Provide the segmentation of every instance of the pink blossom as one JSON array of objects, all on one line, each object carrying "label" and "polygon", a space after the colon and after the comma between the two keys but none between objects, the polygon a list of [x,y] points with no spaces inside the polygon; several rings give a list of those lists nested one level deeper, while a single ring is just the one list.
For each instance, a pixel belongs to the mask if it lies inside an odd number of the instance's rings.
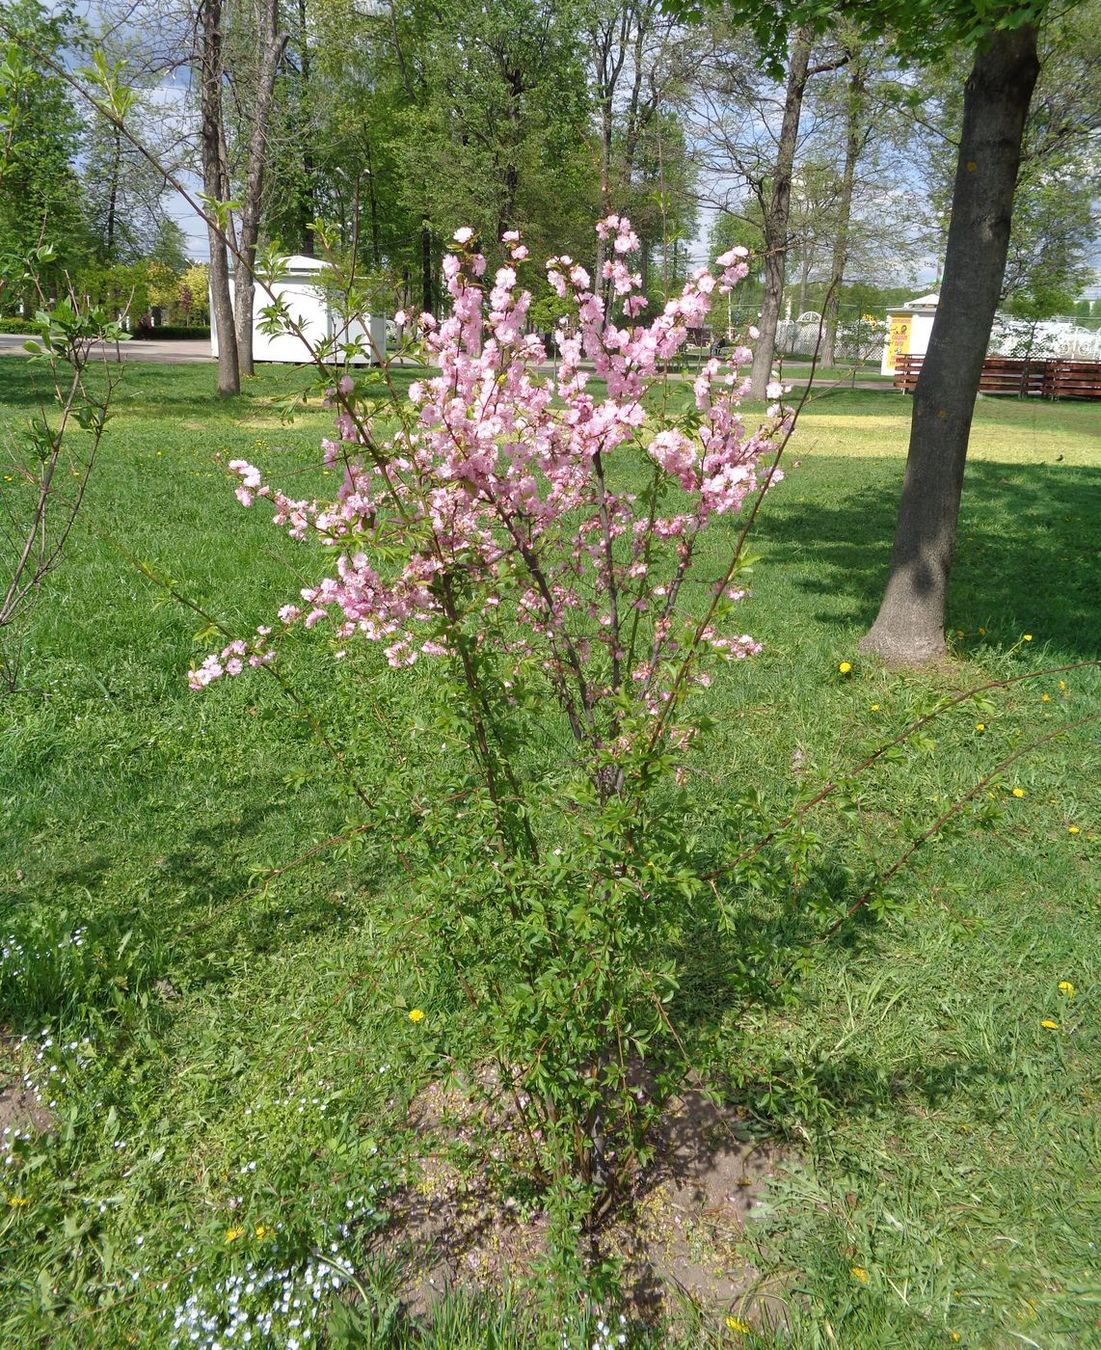
[{"label": "pink blossom", "polygon": [[[719,260],[722,272],[700,269],[647,321],[640,279],[625,260],[639,243],[628,219],[609,214],[597,230],[611,245],[602,271],[617,299],[608,309],[585,267],[566,256],[548,259],[547,280],[571,311],[558,325],[558,357],[551,376],[540,369],[547,356],[539,336],[526,333],[531,299],[512,264],[527,254],[516,231],[505,232],[511,260],[482,284],[483,254],[444,257],[449,309],[440,320],[424,314],[418,325],[430,372],[413,382],[404,413],[363,427],[343,407],[336,412],[337,436],[322,441],[322,462],[343,467],[342,483],[328,501],[293,497],[265,483],[259,469],[241,459],[230,463],[238,498],[247,505],[260,495],[272,502],[274,522],[296,540],[315,545],[321,580],[303,585],[298,599],[279,609],[280,630],[266,626],[205,658],[187,677],[193,689],[271,663],[285,630],[331,622],[341,654],[355,641],[376,644],[388,666],[401,671],[424,657],[446,657],[468,641],[487,644],[501,664],[504,687],[545,677],[548,700],[572,697],[574,722],[598,753],[627,753],[621,734],[603,742],[604,728],[621,722],[623,698],[668,738],[681,688],[706,688],[715,659],[740,660],[760,650],[751,637],[721,631],[730,599],[740,598],[733,568],[716,579],[713,561],[693,578],[698,540],[718,516],[739,510],[766,480],[761,463],[791,426],[788,412],[748,433],[738,409],[746,384],[735,372],[752,358],[747,347],[736,346],[731,361],[708,360],[694,378],[692,417],[668,416],[648,393],[723,291],[744,276],[745,260],[737,250]],[[622,491],[640,461],[650,467],[645,493]],[[355,395],[351,376],[337,386],[346,399]],[[466,227],[454,237],[464,247],[475,237]]]},{"label": "pink blossom", "polygon": [[688,437],[676,430],[668,430],[659,433],[652,439],[648,448],[649,454],[671,475],[678,478],[683,488],[689,492],[695,485],[695,471],[696,447]]}]

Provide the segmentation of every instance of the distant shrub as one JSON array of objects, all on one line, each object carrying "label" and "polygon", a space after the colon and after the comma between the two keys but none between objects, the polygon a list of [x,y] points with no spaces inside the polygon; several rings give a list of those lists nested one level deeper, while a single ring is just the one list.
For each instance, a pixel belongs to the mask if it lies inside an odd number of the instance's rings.
[{"label": "distant shrub", "polygon": [[133,337],[138,340],[151,339],[163,340],[182,339],[209,340],[210,336],[210,327],[206,325],[185,326],[181,325],[158,325],[154,327],[140,325],[133,331]]},{"label": "distant shrub", "polygon": [[0,333],[17,335],[28,334],[37,334],[43,332],[45,325],[33,320],[29,320],[18,317],[0,317]]}]

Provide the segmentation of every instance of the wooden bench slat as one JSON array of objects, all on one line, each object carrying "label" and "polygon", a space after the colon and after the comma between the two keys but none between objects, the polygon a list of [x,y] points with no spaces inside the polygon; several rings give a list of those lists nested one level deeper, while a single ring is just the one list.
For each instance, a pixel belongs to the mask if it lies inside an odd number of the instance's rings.
[{"label": "wooden bench slat", "polygon": [[[1101,399],[1101,362],[1059,358],[1026,359],[991,356],[984,361],[979,387],[980,393],[1053,398]],[[894,385],[906,394],[913,394],[923,362],[922,356],[906,355],[896,358]]]}]

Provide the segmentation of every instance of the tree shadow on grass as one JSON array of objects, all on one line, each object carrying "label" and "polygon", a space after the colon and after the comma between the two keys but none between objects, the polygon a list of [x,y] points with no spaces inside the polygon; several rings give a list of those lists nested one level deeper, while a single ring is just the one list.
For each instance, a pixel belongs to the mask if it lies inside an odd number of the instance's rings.
[{"label": "tree shadow on grass", "polygon": [[[354,878],[330,867],[291,868],[286,879],[275,879],[270,889],[264,887],[266,872],[257,869],[254,850],[240,847],[241,840],[258,833],[260,825],[281,807],[269,803],[217,821],[205,823],[155,865],[155,888],[167,897],[159,906],[165,930],[175,935],[172,944],[173,969],[190,984],[219,982],[231,978],[241,957],[253,960],[282,953],[347,923],[351,892],[359,900],[374,889],[376,879],[357,870]],[[280,860],[283,866],[293,863],[289,845]]]},{"label": "tree shadow on grass", "polygon": [[782,1133],[811,1116],[831,1119],[836,1114],[872,1116],[908,1100],[936,1110],[958,1096],[974,1096],[1009,1078],[994,1062],[952,1058],[930,1059],[916,1053],[912,1061],[900,1066],[845,1052],[838,1055],[809,1044],[805,1055],[775,1054],[766,1042],[748,1049],[738,1028],[746,1014],[762,1009],[775,1019],[797,999],[807,963],[875,957],[880,950],[880,919],[864,907],[831,933],[830,927],[864,892],[867,881],[839,858],[827,854],[805,872],[798,897],[747,891],[742,899],[732,883],[698,912],[690,937],[673,951],[679,970],[678,996],[671,1012],[678,1036],[703,1069],[705,1080],[722,1093],[727,1103]]},{"label": "tree shadow on grass", "polygon": [[[280,805],[270,802],[199,824],[160,856],[149,855],[120,869],[119,856],[101,852],[0,891],[0,929],[34,955],[35,978],[26,981],[2,1012],[7,1025],[24,1031],[80,1006],[109,1010],[117,989],[132,997],[150,993],[162,985],[181,992],[233,980],[243,964],[279,955],[347,922],[352,893],[357,901],[374,887],[373,877],[358,876],[345,888],[333,871],[314,869],[266,892],[257,876],[251,840]],[[90,955],[74,962],[70,942],[74,931],[82,932],[81,945]]]},{"label": "tree shadow on grass", "polygon": [[[826,930],[861,897],[875,877],[860,873],[831,851],[803,864],[797,886],[784,859],[782,842],[778,841],[749,861],[755,881],[742,885],[733,873],[718,877],[716,887],[704,890],[688,933],[672,952],[680,971],[681,1002],[694,1022],[709,1025],[744,1006],[780,1006],[790,995],[803,960],[828,951],[842,951],[853,957],[874,952],[878,945],[878,920],[865,906],[826,938]],[[720,850],[723,859],[739,855],[745,844],[744,838]],[[708,859],[705,870],[710,872],[720,865],[719,854]]]},{"label": "tree shadow on grass", "polygon": [[[196,413],[223,419],[232,418],[238,409],[247,411],[255,402],[249,390],[229,399],[218,399],[212,379],[205,390],[185,378],[180,380],[180,367],[167,364],[137,364],[127,361],[120,366],[110,363],[114,377],[124,372],[112,398],[112,409],[115,413],[152,418],[163,415],[167,409],[189,407]],[[48,369],[20,355],[0,355],[0,407],[27,409],[52,408],[55,402],[55,394]],[[92,362],[90,378],[95,381],[101,364],[97,358]]]},{"label": "tree shadow on grass", "polygon": [[[1012,646],[1024,631],[1070,655],[1091,658],[1101,649],[1101,555],[1096,536],[1101,517],[1101,468],[974,461],[967,469],[948,607],[948,626],[974,639],[981,625],[989,630],[989,642]],[[903,471],[901,463],[883,460],[863,463],[867,485],[841,495],[822,490],[818,499],[776,497],[775,507],[762,518],[761,533],[770,563],[788,567],[798,589],[840,601],[815,613],[816,621],[833,627],[870,626],[875,617],[887,577]]]},{"label": "tree shadow on grass", "polygon": [[991,1062],[948,1058],[932,1060],[916,1056],[906,1064],[887,1066],[869,1057],[846,1053],[838,1055],[769,1059],[767,1085],[750,1082],[732,1092],[733,1101],[740,1101],[781,1128],[812,1118],[831,1119],[838,1114],[850,1118],[870,1118],[912,1102],[924,1110],[942,1110],[954,1099],[980,1097],[996,1086],[1003,1086],[1011,1080],[1008,1073]]},{"label": "tree shadow on grass", "polygon": [[[7,406],[11,407],[38,404],[40,397],[49,398],[53,392],[48,368],[30,359],[21,351],[14,354],[0,354],[0,407]],[[26,334],[22,341],[37,341],[37,334]]]}]

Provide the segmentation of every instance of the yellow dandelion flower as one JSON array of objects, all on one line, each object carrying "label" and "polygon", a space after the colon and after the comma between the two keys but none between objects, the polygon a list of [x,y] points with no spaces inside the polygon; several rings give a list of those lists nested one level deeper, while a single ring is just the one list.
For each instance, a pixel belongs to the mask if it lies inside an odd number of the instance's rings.
[{"label": "yellow dandelion flower", "polygon": [[751,1330],[749,1324],[737,1317],[730,1315],[725,1318],[725,1324],[728,1329],[738,1335],[747,1335]]},{"label": "yellow dandelion flower", "polygon": [[852,664],[847,661],[842,661],[838,667],[839,672],[843,674],[847,674],[851,672],[852,668]]},{"label": "yellow dandelion flower", "polygon": [[876,712],[880,710],[880,703],[874,703],[870,705],[871,711]]},{"label": "yellow dandelion flower", "polygon": [[1024,789],[1019,787],[1014,787],[1012,790],[1012,795],[1017,799],[1023,798],[1026,794]]},{"label": "yellow dandelion flower", "polygon": [[851,1268],[852,1275],[862,1283],[867,1284],[869,1280],[868,1272],[863,1267],[855,1266]]},{"label": "yellow dandelion flower", "polygon": [[261,1224],[255,1228],[255,1238],[262,1240],[268,1235],[269,1230],[265,1225]]},{"label": "yellow dandelion flower", "polygon": [[950,1332],[950,1337],[953,1342],[961,1342],[961,1333],[955,1329]]},{"label": "yellow dandelion flower", "polygon": [[30,1203],[26,1197],[13,1195],[9,1197],[7,1202],[10,1207],[19,1208],[27,1206]]},{"label": "yellow dandelion flower", "polygon": [[244,1227],[232,1227],[226,1230],[225,1241],[228,1244],[236,1241],[244,1235],[245,1231]]},{"label": "yellow dandelion flower", "polygon": [[1023,635],[1023,640],[1030,643],[1033,639],[1033,634],[1027,633]]},{"label": "yellow dandelion flower", "polygon": [[1050,702],[1051,698],[1049,694],[1045,692],[1042,696],[1041,701],[1046,702]]},{"label": "yellow dandelion flower", "polygon": [[1072,835],[1076,835],[1080,832],[1080,828],[1076,825],[1069,825],[1068,828],[1068,833]]},{"label": "yellow dandelion flower", "polygon": [[425,1015],[424,1011],[418,1008],[415,1008],[409,1011],[408,1016],[409,1020],[415,1024],[418,1023],[424,1019]]},{"label": "yellow dandelion flower", "polygon": [[975,725],[975,729],[980,732],[984,732],[986,729],[986,724],[982,722],[977,722]]},{"label": "yellow dandelion flower", "polygon": [[1059,992],[1068,998],[1073,998],[1076,993],[1076,988],[1072,982],[1068,980],[1059,981],[1058,988]]},{"label": "yellow dandelion flower", "polygon": [[1059,1029],[1059,1023],[1055,1020],[1050,1018],[1046,1018],[1041,1020],[1040,1024],[1044,1029],[1053,1030]]},{"label": "yellow dandelion flower", "polygon": [[1067,688],[1066,680],[1059,679],[1058,686],[1060,690],[1065,692]]}]

